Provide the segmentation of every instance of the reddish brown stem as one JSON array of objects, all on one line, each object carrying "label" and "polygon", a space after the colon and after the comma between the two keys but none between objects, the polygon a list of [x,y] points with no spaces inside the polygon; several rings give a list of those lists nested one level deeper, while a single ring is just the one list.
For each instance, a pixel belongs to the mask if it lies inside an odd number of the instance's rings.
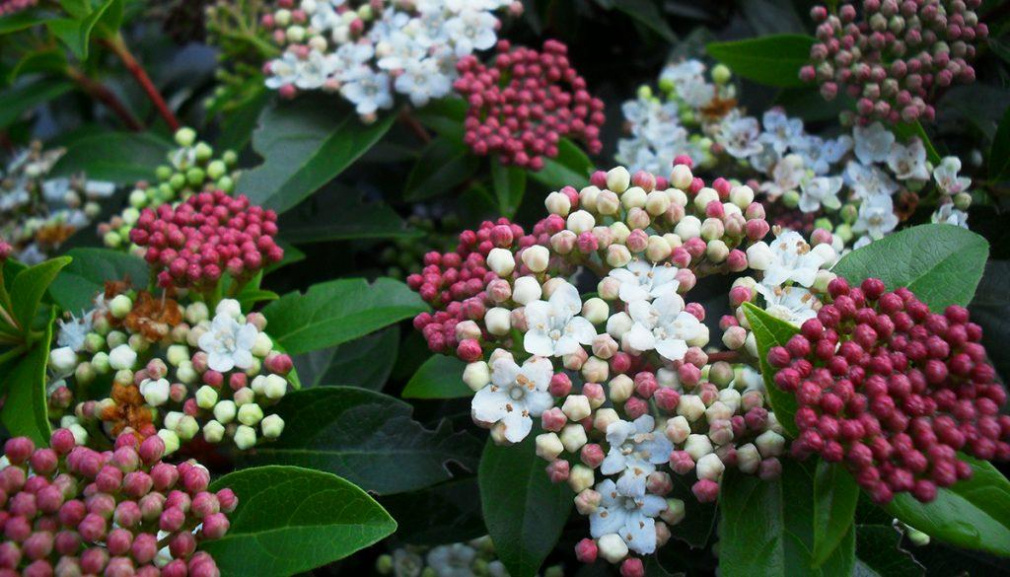
[{"label": "reddish brown stem", "polygon": [[431,141],[431,136],[416,118],[412,115],[408,109],[404,108],[398,116],[398,120],[412,132],[413,132],[422,143],[427,144]]},{"label": "reddish brown stem", "polygon": [[142,131],[144,128],[140,121],[132,114],[112,91],[102,84],[94,80],[78,70],[71,68],[66,71],[68,75],[80,88],[107,107],[132,131]]},{"label": "reddish brown stem", "polygon": [[151,80],[143,66],[138,62],[120,35],[111,38],[101,40],[102,44],[106,46],[116,54],[144,91],[168,126],[174,132],[180,128],[180,124],[157,88]]},{"label": "reddish brown stem", "polygon": [[720,361],[731,363],[741,362],[741,354],[737,351],[721,351],[708,354],[708,361],[712,363]]}]

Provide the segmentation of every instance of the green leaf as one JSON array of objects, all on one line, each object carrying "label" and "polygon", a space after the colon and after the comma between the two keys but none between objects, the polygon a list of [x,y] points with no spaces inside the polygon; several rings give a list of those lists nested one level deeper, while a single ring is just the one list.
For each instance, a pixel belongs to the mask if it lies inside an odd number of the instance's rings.
[{"label": "green leaf", "polygon": [[818,567],[824,564],[846,537],[853,529],[853,524],[860,493],[859,488],[851,474],[840,465],[819,461],[816,468],[814,482],[814,540],[811,554],[813,566]]},{"label": "green leaf", "polygon": [[431,101],[424,107],[414,112],[415,118],[425,126],[435,131],[444,137],[449,138],[461,143],[463,138],[463,124],[469,107],[466,101],[461,98],[455,96]]},{"label": "green leaf", "polygon": [[613,7],[629,16],[634,20],[657,34],[665,41],[672,44],[676,42],[676,36],[665,20],[658,5],[652,0],[611,0]]},{"label": "green leaf", "polygon": [[382,497],[380,501],[398,523],[397,540],[414,545],[434,546],[464,542],[481,537],[487,534],[480,506],[480,495],[477,479],[473,477],[449,481],[420,491]]},{"label": "green leaf", "polygon": [[838,262],[833,271],[855,285],[868,278],[880,278],[890,290],[900,287],[907,287],[936,312],[954,304],[968,306],[982,276],[989,251],[988,244],[984,238],[963,228],[946,224],[931,224],[918,226],[898,232],[848,254]]},{"label": "green leaf", "polygon": [[14,317],[25,331],[29,330],[43,297],[47,290],[61,270],[70,263],[72,259],[68,257],[60,257],[46,261],[22,271],[15,277],[10,289],[12,312]]},{"label": "green leaf", "polygon": [[1001,181],[1010,179],[1010,106],[1008,106],[1000,121],[994,138],[992,144],[989,156],[989,179],[995,181]]},{"label": "green leaf", "polygon": [[370,284],[363,279],[341,279],[314,285],[305,293],[292,292],[266,306],[262,311],[268,320],[272,337],[291,354],[299,354],[338,345],[423,312],[428,308],[419,297],[404,284],[393,279],[381,278]]},{"label": "green leaf", "polygon": [[814,466],[784,458],[782,476],[779,480],[768,482],[732,469],[726,471],[720,493],[720,509],[722,513],[720,528],[719,570],[722,577],[801,576],[828,576],[851,577],[855,561],[855,530],[851,527],[831,556],[817,569],[813,568]]},{"label": "green leaf", "polygon": [[554,548],[571,511],[574,495],[566,483],[552,483],[546,474],[544,461],[535,454],[535,436],[531,434],[521,443],[506,447],[499,446],[488,440],[480,462],[479,479],[482,505],[486,525],[500,559],[513,577],[531,577],[538,572],[545,558]]},{"label": "green leaf", "polygon": [[263,164],[245,172],[237,187],[237,192],[248,196],[253,203],[281,212],[291,209],[342,172],[383,137],[392,124],[396,114],[387,114],[372,124],[363,124],[356,113],[349,107],[337,106],[334,98],[323,95],[309,95],[292,102],[281,102],[264,110],[252,138],[254,150],[265,159]]},{"label": "green leaf", "polygon": [[51,48],[30,52],[22,57],[11,70],[8,76],[8,82],[12,83],[22,76],[36,73],[62,75],[67,70],[67,59],[64,51],[58,48]]},{"label": "green leaf", "polygon": [[446,466],[450,461],[472,471],[476,466],[481,444],[466,432],[454,432],[446,420],[437,429],[429,430],[411,418],[413,407],[402,401],[376,392],[350,387],[319,387],[289,393],[274,409],[286,423],[284,434],[275,442],[261,445],[241,457],[244,465],[278,464],[302,466],[336,473],[369,491],[379,494],[388,494],[417,490],[453,478]]},{"label": "green leaf", "polygon": [[48,446],[51,431],[48,417],[47,378],[46,371],[55,321],[55,309],[50,309],[44,336],[34,346],[28,353],[19,359],[0,384],[0,391],[6,391],[6,398],[0,413],[0,420],[11,436],[28,436],[39,446]]},{"label": "green leaf", "polygon": [[[83,61],[88,60],[91,37],[93,31],[110,7],[118,3],[117,0],[107,0],[82,18],[65,18],[50,20],[46,22],[49,31],[56,37],[79,59]],[[119,11],[120,20],[122,15],[121,4]]]},{"label": "green leaf", "polygon": [[1010,341],[1010,260],[990,260],[986,265],[985,272],[972,301],[970,306],[971,320],[983,327],[982,343],[986,348],[989,359],[996,368],[1004,383],[1010,381],[1010,348],[1004,345]]},{"label": "green leaf", "polygon": [[901,122],[894,126],[894,132],[899,136],[901,141],[907,141],[913,137],[918,137],[922,142],[926,151],[928,160],[935,165],[940,164],[941,158],[920,121],[915,121],[911,123]]},{"label": "green leaf", "polygon": [[867,525],[857,524],[856,529],[856,549],[857,561],[854,575],[861,577],[922,577],[923,569],[909,553],[900,548],[901,534],[895,527],[888,525]]},{"label": "green leaf", "polygon": [[230,516],[230,529],[223,538],[203,543],[200,547],[212,555],[223,576],[244,576],[283,577],[304,572],[346,557],[385,538],[396,530],[397,524],[375,500],[350,482],[328,473],[284,466],[268,466],[234,472],[219,479],[210,488],[215,491],[228,487],[238,496],[238,507]]},{"label": "green leaf", "polygon": [[164,163],[165,158],[172,146],[171,142],[150,133],[105,133],[82,138],[71,145],[53,168],[52,176],[70,176],[83,173],[90,179],[130,185],[138,181],[152,179],[156,168]]},{"label": "green leaf", "polygon": [[750,303],[744,303],[744,312],[757,341],[761,371],[770,402],[778,420],[789,436],[796,438],[798,431],[795,422],[795,414],[798,408],[798,402],[793,394],[780,390],[774,382],[775,369],[769,365],[767,358],[769,350],[776,346],[784,346],[791,337],[799,333],[799,329],[790,323],[772,316],[763,310]]},{"label": "green leaf", "polygon": [[10,34],[31,28],[45,22],[49,17],[46,13],[36,10],[27,10],[0,17],[0,36]]},{"label": "green leaf", "polygon": [[462,378],[466,363],[456,357],[436,354],[430,357],[417,371],[411,378],[400,395],[404,398],[425,399],[447,399],[468,397],[474,394],[464,382]]},{"label": "green leaf", "polygon": [[932,503],[921,503],[905,492],[896,495],[893,501],[884,507],[887,512],[906,524],[934,538],[959,547],[986,552],[1005,557],[1010,557],[1010,482],[991,463],[959,455],[972,466],[973,474],[971,479],[960,481],[951,487],[939,490],[937,498]]},{"label": "green leaf", "polygon": [[64,310],[75,314],[92,309],[95,296],[102,292],[106,281],[116,281],[129,280],[135,289],[146,288],[150,276],[148,264],[139,257],[113,250],[94,248],[80,248],[69,251],[66,255],[73,259],[56,277],[49,289],[53,300]]},{"label": "green leaf", "polygon": [[522,202],[526,186],[526,171],[520,168],[503,166],[496,158],[491,161],[491,169],[492,179],[500,210],[503,216],[512,218]]},{"label": "green leaf", "polygon": [[72,90],[75,84],[67,80],[51,78],[44,78],[33,82],[23,83],[0,93],[0,129],[4,129],[21,119],[24,113],[52,100]]},{"label": "green leaf", "polygon": [[251,140],[259,118],[269,101],[270,91],[265,88],[262,77],[256,77],[249,80],[256,83],[251,89],[252,93],[222,117],[222,132],[215,145],[225,150],[242,151]]},{"label": "green leaf", "polygon": [[476,172],[479,165],[478,158],[471,154],[465,145],[448,138],[436,138],[425,149],[408,176],[404,191],[404,200],[413,201],[423,200],[448,193],[465,182]]},{"label": "green leaf", "polygon": [[359,191],[333,183],[283,215],[279,221],[280,234],[286,241],[303,244],[338,240],[412,238],[424,235],[419,231],[411,227],[384,201],[364,202]]},{"label": "green leaf", "polygon": [[295,356],[293,360],[303,384],[307,388],[318,386],[350,386],[380,391],[387,381],[397,358],[400,335],[399,327],[393,326],[386,329],[339,346]]},{"label": "green leaf", "polygon": [[594,166],[588,156],[576,145],[565,137],[558,142],[559,153],[556,158],[545,158],[543,168],[539,171],[529,172],[530,178],[539,182],[554,190],[559,190],[566,186],[571,186],[579,190],[589,185],[589,178],[592,173]]},{"label": "green leaf", "polygon": [[789,34],[782,34],[729,42],[709,43],[706,48],[709,55],[729,67],[737,75],[762,84],[783,87],[801,86],[805,84],[799,77],[800,69],[810,61],[809,54],[815,40],[812,36]]}]

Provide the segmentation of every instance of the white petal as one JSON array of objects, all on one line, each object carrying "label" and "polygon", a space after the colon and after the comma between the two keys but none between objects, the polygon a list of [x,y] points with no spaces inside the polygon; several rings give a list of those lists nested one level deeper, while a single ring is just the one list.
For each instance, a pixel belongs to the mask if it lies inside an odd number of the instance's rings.
[{"label": "white petal", "polygon": [[590,518],[590,525],[591,535],[596,539],[608,534],[616,533],[624,527],[627,515],[621,508],[610,508],[600,507]]},{"label": "white petal", "polygon": [[493,384],[499,387],[511,386],[515,381],[520,372],[520,368],[512,358],[505,357],[497,359],[493,364],[491,378]]},{"label": "white petal", "polygon": [[618,449],[612,449],[601,464],[600,472],[605,475],[611,475],[616,474],[625,470],[625,457]]},{"label": "white petal", "polygon": [[597,334],[595,327],[584,317],[579,316],[571,319],[565,328],[565,332],[583,345],[591,345]]},{"label": "white petal", "polygon": [[656,546],[656,536],[654,519],[640,515],[629,515],[624,528],[620,533],[622,537],[628,545],[629,549],[643,555],[647,555],[655,552]]},{"label": "white petal", "polygon": [[235,362],[231,355],[216,351],[208,353],[208,367],[214,371],[223,372],[229,371],[235,367]]},{"label": "white petal", "polygon": [[665,358],[669,360],[674,361],[683,359],[688,347],[685,341],[677,339],[666,339],[661,341],[656,342],[655,347],[658,353]]},{"label": "white petal", "polygon": [[512,443],[517,443],[522,441],[530,432],[532,428],[532,419],[528,416],[523,416],[521,411],[515,410],[506,413],[505,417],[501,420],[505,427],[505,438]]},{"label": "white petal", "polygon": [[534,391],[527,393],[525,398],[526,402],[526,408],[531,416],[538,417],[546,411],[554,406],[554,399],[547,391]]},{"label": "white petal", "polygon": [[645,351],[653,349],[656,343],[655,337],[651,331],[647,329],[640,323],[636,323],[632,328],[627,335],[628,344],[638,351]]},{"label": "white petal", "polygon": [[555,341],[550,338],[545,332],[531,330],[524,335],[523,345],[526,351],[531,354],[540,356],[549,357],[555,355]]},{"label": "white petal", "polygon": [[491,386],[487,386],[476,393],[471,404],[471,412],[474,419],[482,423],[494,423],[502,419],[505,415],[505,404],[510,400],[504,389]]}]

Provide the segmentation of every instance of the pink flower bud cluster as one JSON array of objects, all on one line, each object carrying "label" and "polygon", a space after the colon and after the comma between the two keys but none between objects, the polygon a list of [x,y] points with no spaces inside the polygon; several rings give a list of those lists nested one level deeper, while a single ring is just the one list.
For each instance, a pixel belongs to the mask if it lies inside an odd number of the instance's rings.
[{"label": "pink flower bud cluster", "polygon": [[[222,538],[229,529],[228,513],[233,512],[238,502],[232,490],[208,491],[209,471],[192,461],[176,465],[161,462],[165,447],[160,438],[152,437],[139,444],[131,434],[119,437],[113,451],[99,452],[75,444],[74,435],[64,428],[53,432],[49,448],[38,448],[26,437],[11,438],[3,448],[9,465],[0,471],[0,524],[5,539],[0,544],[0,575],[33,577],[89,574],[182,577],[217,577],[220,573],[211,555],[196,550],[200,542]],[[172,559],[166,564],[154,563],[159,552],[165,545]]]},{"label": "pink flower bud cluster", "polygon": [[817,453],[828,462],[843,462],[877,503],[888,503],[896,493],[909,492],[917,499],[926,503],[935,499],[937,491],[971,475],[971,467],[957,457],[958,450],[980,459],[1010,459],[1010,416],[998,414],[1007,397],[980,342],[982,331],[964,307],[950,306],[942,314],[934,313],[907,288],[886,292],[883,281],[868,278],[856,289],[841,279],[836,279],[828,286],[833,302],[824,306],[786,345],[770,349],[767,361],[778,370],[774,383],[785,391],[794,393],[800,405],[795,418],[800,434],[791,449],[799,458]]},{"label": "pink flower bud cluster", "polygon": [[986,39],[989,30],[975,12],[982,0],[864,0],[859,11],[851,0],[846,0],[834,15],[823,5],[812,8],[811,15],[817,24],[817,41],[810,50],[811,63],[800,71],[803,81],[819,83],[822,96],[832,101],[843,87],[857,101],[856,108],[860,121],[866,123],[875,119],[896,123],[900,121],[910,122],[922,118],[932,120],[935,115],[934,103],[940,92],[955,83],[972,83],[976,73],[970,62],[975,56],[977,43]]},{"label": "pink flower bud cluster", "polygon": [[603,148],[598,134],[605,120],[602,100],[592,97],[586,88],[586,82],[570,64],[567,47],[562,42],[547,40],[541,52],[523,47],[512,48],[508,41],[499,41],[493,66],[487,66],[473,56],[464,57],[456,65],[460,75],[452,87],[469,103],[464,141],[478,155],[496,154],[502,163],[537,170],[543,169],[543,159],[557,157],[559,139],[565,137],[582,141],[590,152],[596,154]]},{"label": "pink flower bud cluster", "polygon": [[7,15],[22,11],[37,5],[38,0],[3,0],[0,3],[0,15]]},{"label": "pink flower bud cluster", "polygon": [[197,193],[176,207],[162,205],[155,210],[145,209],[130,233],[130,240],[145,249],[145,259],[155,267],[160,287],[192,288],[208,290],[214,287],[225,272],[237,280],[249,279],[269,264],[279,262],[283,257],[283,249],[275,243],[274,237],[277,233],[276,212],[250,205],[249,199],[243,195],[234,198],[221,191]]},{"label": "pink flower bud cluster", "polygon": [[0,263],[2,263],[9,259],[12,254],[14,249],[12,245],[4,240],[0,239]]}]

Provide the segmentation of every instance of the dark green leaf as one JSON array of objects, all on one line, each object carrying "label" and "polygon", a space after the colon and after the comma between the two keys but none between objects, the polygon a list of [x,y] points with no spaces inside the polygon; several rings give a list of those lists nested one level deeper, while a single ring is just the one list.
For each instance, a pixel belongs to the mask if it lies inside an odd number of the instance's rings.
[{"label": "dark green leaf", "polygon": [[775,346],[784,346],[791,337],[799,333],[799,329],[792,324],[772,316],[750,303],[744,303],[744,312],[753,332],[758,346],[761,370],[770,402],[778,420],[788,434],[794,438],[799,433],[795,423],[795,414],[798,408],[798,404],[794,395],[779,389],[774,382],[775,369],[767,362],[768,351]]},{"label": "dark green leaf", "polygon": [[[96,26],[110,8],[117,4],[119,0],[106,0],[83,17],[48,20],[46,25],[52,34],[57,38],[80,60],[88,60],[91,36]],[[120,4],[119,11],[119,19],[122,15],[122,9]]]},{"label": "dark green leaf", "polygon": [[49,17],[46,13],[36,10],[27,10],[10,14],[0,18],[0,35],[10,34],[31,28],[45,22]]},{"label": "dark green leaf", "polygon": [[379,201],[363,202],[360,193],[348,187],[335,184],[328,186],[280,217],[279,226],[281,237],[290,242],[304,244],[337,240],[411,238],[421,235],[419,231],[409,226],[387,203]]},{"label": "dark green leaf", "polygon": [[920,577],[923,573],[923,569],[908,552],[900,549],[901,534],[895,527],[888,525],[856,525],[856,550],[857,560],[855,575],[859,577]]},{"label": "dark green leaf", "polygon": [[14,317],[21,325],[24,330],[29,330],[38,308],[47,290],[61,270],[71,262],[71,257],[60,257],[46,261],[22,271],[16,276],[10,288],[12,311]]},{"label": "dark green leaf", "polygon": [[266,160],[263,164],[244,173],[236,192],[247,195],[256,204],[282,212],[291,209],[339,174],[361,156],[387,132],[395,118],[395,114],[387,114],[372,124],[363,124],[356,113],[348,107],[339,107],[333,97],[311,95],[300,98],[295,102],[282,102],[266,108],[260,117],[259,125],[253,134],[253,148]]},{"label": "dark green leaf", "polygon": [[254,78],[257,84],[252,94],[245,99],[227,114],[222,117],[222,133],[215,145],[223,149],[239,152],[243,150],[250,141],[257,124],[257,120],[268,103],[270,95],[268,91],[262,83],[262,78]]},{"label": "dark green leaf", "polygon": [[799,78],[800,69],[809,62],[809,52],[814,43],[814,38],[810,36],[790,34],[783,34],[729,42],[707,44],[708,54],[729,67],[738,75],[762,84],[782,87],[799,86],[805,85]]},{"label": "dark green leaf", "polygon": [[415,118],[424,125],[439,133],[443,137],[450,138],[461,143],[463,136],[463,124],[468,108],[468,103],[461,98],[453,97],[434,100],[424,107],[414,112]]},{"label": "dark green leaf", "polygon": [[499,208],[503,216],[512,218],[522,202],[526,186],[526,171],[520,168],[503,166],[497,159],[492,159],[491,167],[493,185],[498,199]]},{"label": "dark green leaf", "polygon": [[448,193],[468,180],[477,170],[479,162],[464,144],[445,138],[438,138],[431,142],[425,149],[408,176],[404,192],[404,199],[408,201],[418,201]]},{"label": "dark green leaf", "polygon": [[351,386],[380,391],[386,383],[396,361],[400,334],[399,327],[393,326],[384,330],[342,345],[297,356],[293,359],[304,387],[308,388],[318,386]]},{"label": "dark green leaf", "polygon": [[820,460],[816,467],[814,483],[814,541],[811,553],[813,565],[819,567],[828,559],[852,530],[857,505],[860,493],[859,488],[851,474],[839,464],[831,464]]},{"label": "dark green leaf", "polygon": [[453,432],[447,421],[433,431],[411,419],[412,407],[404,402],[376,392],[350,387],[319,387],[289,393],[274,409],[286,422],[284,433],[276,442],[261,445],[244,455],[242,460],[246,465],[279,464],[302,466],[337,473],[371,492],[389,494],[417,490],[452,478],[446,464],[452,462],[471,470],[476,468],[480,445],[475,438],[464,432]]},{"label": "dark green leaf", "polygon": [[528,173],[531,178],[556,191],[566,186],[571,186],[578,190],[588,185],[590,176],[593,170],[593,164],[587,155],[576,145],[570,140],[563,138],[558,143],[559,153],[556,158],[545,158],[543,170]]},{"label": "dark green leaf", "polygon": [[639,23],[657,34],[665,41],[672,44],[676,41],[676,36],[663,17],[656,2],[652,0],[611,0],[613,7],[626,14]]},{"label": "dark green leaf", "polygon": [[153,179],[156,167],[164,164],[166,156],[172,147],[171,142],[150,133],[106,133],[82,138],[71,145],[53,168],[52,176],[70,176],[83,173],[91,180],[99,180],[131,185],[137,181]]},{"label": "dark green leaf", "polygon": [[937,497],[932,503],[921,503],[906,493],[898,494],[885,508],[889,513],[906,524],[935,538],[959,547],[1010,557],[1010,482],[992,464],[961,455],[973,468],[973,476],[946,489],[940,489]]},{"label": "dark green leaf", "polygon": [[1010,179],[1010,106],[1008,106],[1005,111],[997,129],[992,145],[989,156],[989,179],[995,181],[1001,181]]},{"label": "dark green leaf", "polygon": [[555,547],[572,508],[574,495],[566,483],[553,484],[547,476],[544,461],[535,454],[535,437],[532,433],[522,443],[507,447],[497,446],[489,438],[480,463],[479,477],[482,506],[486,525],[500,559],[513,577],[534,577],[547,556]]},{"label": "dark green leaf", "polygon": [[30,83],[23,83],[0,93],[0,129],[6,128],[22,118],[23,114],[72,90],[74,86],[70,81],[62,79],[48,79],[44,78]]},{"label": "dark green leaf", "polygon": [[840,260],[833,271],[855,285],[870,277],[882,279],[889,290],[906,286],[936,312],[954,304],[966,306],[970,301],[981,278],[989,252],[988,244],[984,238],[963,228],[944,224],[918,226],[895,233],[847,255]]},{"label": "dark green leaf", "polygon": [[679,499],[685,503],[685,516],[680,522],[669,527],[672,536],[688,544],[693,548],[702,549],[706,547],[713,532],[718,512],[716,503],[701,503],[694,495],[691,490],[693,485],[697,480],[696,476],[672,475],[673,489],[669,497]]},{"label": "dark green leaf", "polygon": [[480,506],[480,495],[476,476],[447,482],[424,490],[385,497],[380,500],[398,524],[397,539],[410,544],[432,546],[464,542],[487,534]]},{"label": "dark green leaf", "polygon": [[993,260],[986,264],[985,272],[970,306],[971,320],[983,327],[982,343],[986,348],[989,358],[1005,382],[1010,381],[1010,348],[1005,345],[1010,342],[1010,261],[999,261]]},{"label": "dark green leaf", "polygon": [[57,48],[53,48],[30,52],[23,56],[11,70],[8,76],[8,81],[12,83],[22,76],[39,73],[48,73],[60,75],[66,71],[67,65],[67,59],[63,51]]},{"label": "dark green leaf", "polygon": [[787,33],[804,33],[804,27],[791,0],[750,0],[739,5],[744,17],[753,28],[757,36]]},{"label": "dark green leaf", "polygon": [[800,576],[827,576],[850,577],[855,563],[855,531],[851,528],[844,536],[841,543],[819,569],[812,568],[814,497],[814,466],[789,459],[783,459],[783,476],[778,481],[768,482],[732,469],[726,471],[720,493],[720,509],[722,513],[720,528],[720,573],[723,577]]},{"label": "dark green leaf", "polygon": [[311,286],[306,293],[292,292],[266,306],[262,311],[269,323],[271,336],[291,354],[298,354],[335,346],[428,310],[419,296],[402,283],[391,279],[381,278],[370,284],[363,279],[340,279]]},{"label": "dark green leaf", "polygon": [[396,530],[397,524],[378,503],[358,487],[332,474],[295,467],[268,466],[235,472],[221,478],[212,485],[212,491],[229,488],[238,496],[238,508],[230,516],[230,529],[223,538],[202,544],[201,549],[210,552],[223,576],[246,576],[283,577],[307,571],[343,558],[384,538]]},{"label": "dark green leaf", "polygon": [[61,271],[50,287],[50,293],[53,299],[63,310],[76,314],[92,309],[94,297],[104,290],[105,281],[116,281],[129,280],[135,289],[146,288],[149,280],[149,268],[144,260],[136,256],[108,249],[88,248],[72,249],[66,254],[74,260]]},{"label": "dark green leaf", "polygon": [[55,309],[50,309],[44,335],[25,355],[19,358],[13,366],[5,366],[6,375],[0,384],[0,390],[6,391],[6,398],[0,413],[0,420],[11,436],[28,436],[39,446],[48,446],[51,431],[48,416],[48,400],[46,392],[47,380],[46,370],[55,321]]},{"label": "dark green leaf", "polygon": [[439,399],[471,397],[473,393],[462,380],[463,372],[467,364],[456,357],[436,354],[430,357],[411,378],[404,389],[401,396],[405,398],[428,399]]}]

